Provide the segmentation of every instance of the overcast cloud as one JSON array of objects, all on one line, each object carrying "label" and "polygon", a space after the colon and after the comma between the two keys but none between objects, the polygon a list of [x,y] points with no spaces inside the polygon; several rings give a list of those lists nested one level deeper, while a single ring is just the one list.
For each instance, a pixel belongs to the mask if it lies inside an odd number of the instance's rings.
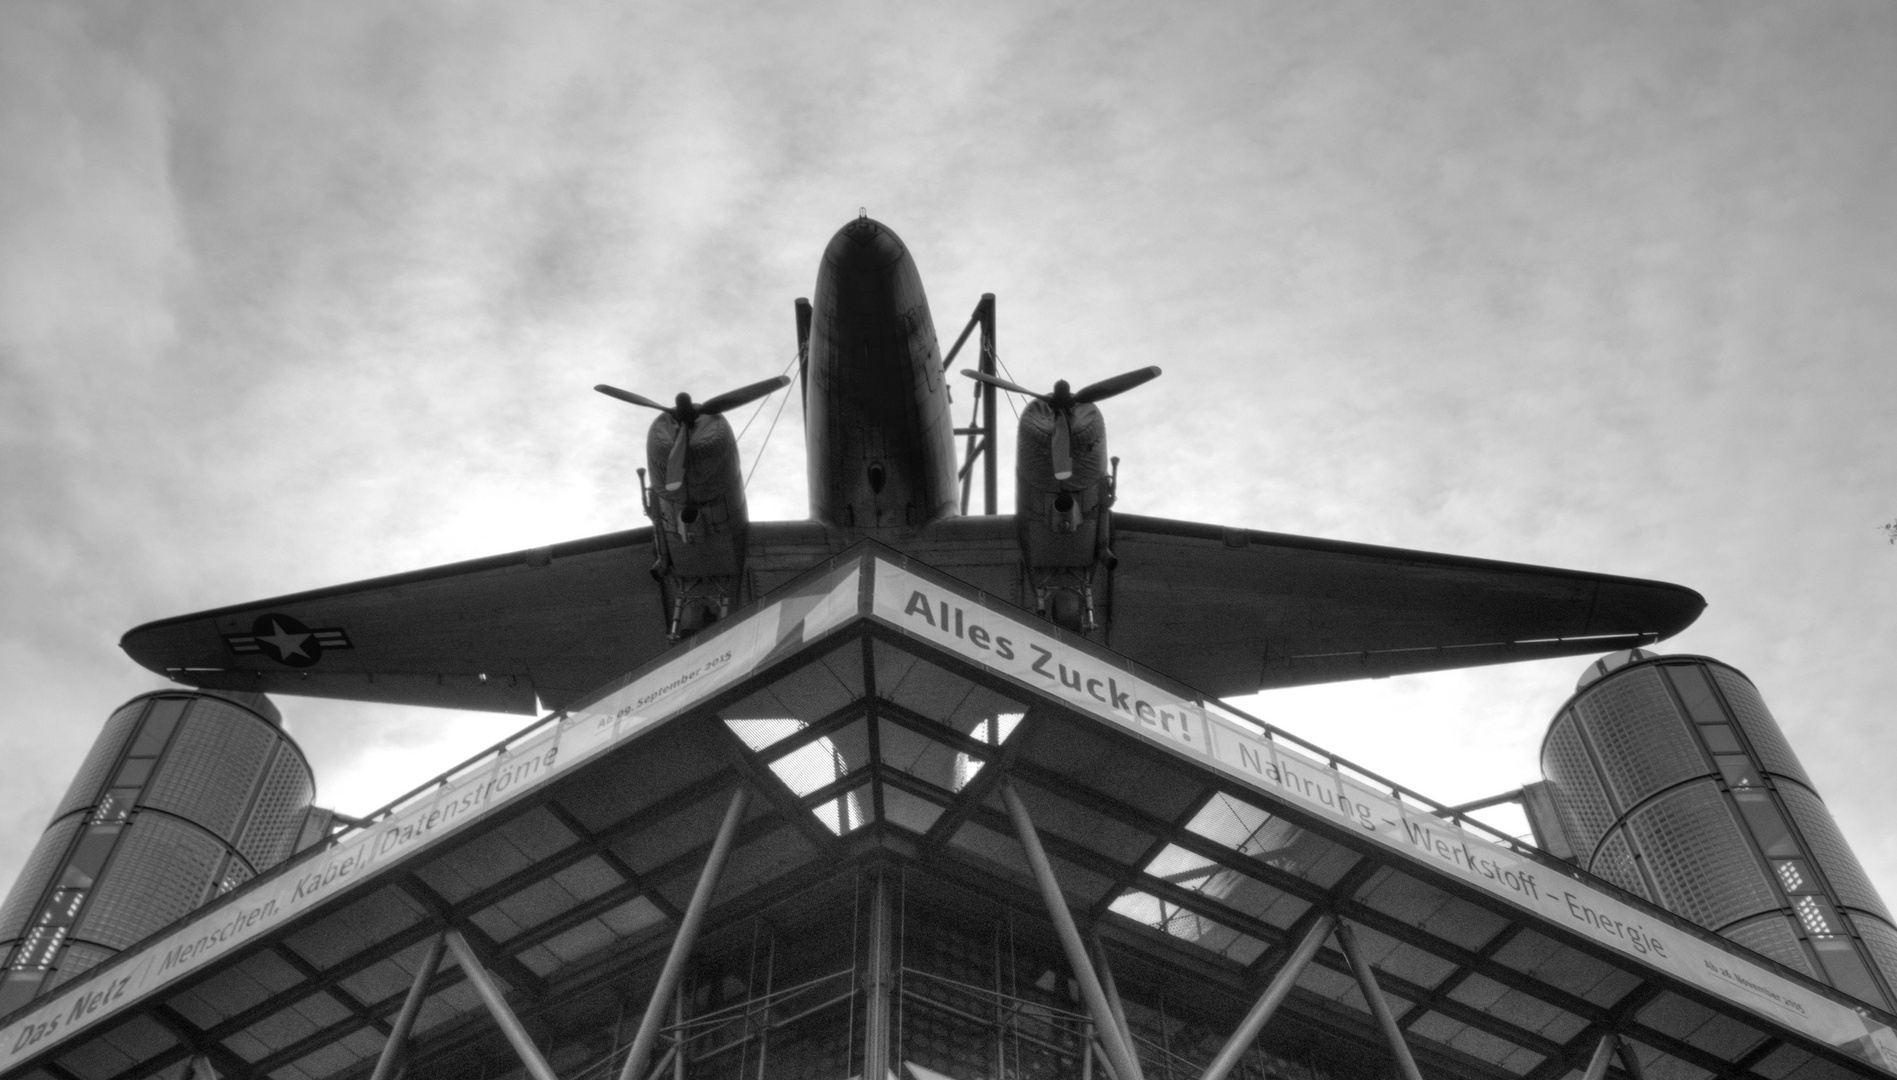
[{"label": "overcast cloud", "polygon": [[[1757,681],[1886,897],[1897,900],[1890,763],[1897,760],[1897,554],[1877,527],[1897,517],[1891,348],[1897,337],[1897,8],[1887,3],[982,5],[11,3],[0,11],[0,682],[10,694],[0,718],[0,882],[11,879],[109,710],[159,682],[117,651],[122,631],[152,618],[639,525],[634,472],[646,417],[590,393],[593,382],[701,396],[782,371],[793,350],[792,297],[809,294],[823,243],[861,206],[899,231],[916,255],[946,338],[985,290],[998,293],[1002,358],[1020,381],[1086,380],[1154,362],[1166,377],[1108,407],[1124,510],[1658,578],[1698,588],[1711,606],[1668,650],[1725,658]],[[1585,662],[1570,660],[1267,694],[1242,705],[1445,802],[1472,799],[1536,779],[1539,737]],[[328,804],[365,811],[522,725],[521,718],[281,699]],[[757,517],[804,516],[802,430],[786,409],[749,490]],[[767,412],[745,437],[747,461],[762,444]]]}]

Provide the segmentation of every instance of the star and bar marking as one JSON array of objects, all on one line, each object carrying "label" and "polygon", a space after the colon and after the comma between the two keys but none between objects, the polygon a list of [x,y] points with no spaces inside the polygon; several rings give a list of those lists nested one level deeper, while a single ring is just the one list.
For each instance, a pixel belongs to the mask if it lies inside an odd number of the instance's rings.
[{"label": "star and bar marking", "polygon": [[262,654],[280,663],[293,667],[307,667],[316,664],[326,650],[348,649],[353,647],[346,632],[340,628],[311,629],[295,618],[279,613],[267,613],[255,619],[250,634],[224,634],[224,639],[231,652],[238,655]]}]

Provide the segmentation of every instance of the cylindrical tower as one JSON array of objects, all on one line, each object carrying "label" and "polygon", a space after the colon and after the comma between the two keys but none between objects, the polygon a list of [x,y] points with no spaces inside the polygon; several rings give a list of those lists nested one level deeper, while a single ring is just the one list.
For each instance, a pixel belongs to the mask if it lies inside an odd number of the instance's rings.
[{"label": "cylindrical tower", "polygon": [[1757,952],[1882,1008],[1890,1009],[1897,980],[1897,928],[1752,683],[1740,671],[1708,657],[1659,655],[1636,650],[1606,657],[1590,667],[1549,728],[1540,757],[1563,831],[1582,867]]},{"label": "cylindrical tower", "polygon": [[281,715],[263,695],[224,694],[208,691],[164,691],[136,697],[112,713],[0,910],[0,955],[5,957],[5,981],[0,983],[0,1016],[101,962],[287,857],[296,845],[314,790],[312,774],[299,748],[281,728]]}]

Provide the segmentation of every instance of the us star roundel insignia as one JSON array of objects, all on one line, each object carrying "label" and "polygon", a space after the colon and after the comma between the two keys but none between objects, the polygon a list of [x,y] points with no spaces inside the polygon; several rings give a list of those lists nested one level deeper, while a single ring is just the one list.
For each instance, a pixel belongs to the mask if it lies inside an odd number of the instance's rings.
[{"label": "us star roundel insignia", "polygon": [[298,668],[314,665],[326,650],[347,649],[353,646],[342,628],[312,629],[288,615],[270,613],[258,617],[254,622],[251,634],[227,634],[223,636],[231,651],[238,655],[261,653],[282,664]]}]

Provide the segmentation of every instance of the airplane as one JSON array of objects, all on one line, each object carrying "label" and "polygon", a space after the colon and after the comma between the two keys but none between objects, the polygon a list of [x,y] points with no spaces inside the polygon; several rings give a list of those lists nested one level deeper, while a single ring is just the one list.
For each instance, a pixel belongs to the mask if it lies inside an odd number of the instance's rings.
[{"label": "airplane", "polygon": [[[650,526],[148,622],[125,633],[120,647],[147,669],[196,687],[519,713],[560,709],[862,539],[875,540],[1216,698],[1272,688],[1644,647],[1686,628],[1705,607],[1698,592],[1668,583],[1122,513],[1114,509],[1117,473],[1099,403],[1160,375],[1156,367],[1041,394],[996,376],[993,294],[985,294],[945,360],[914,258],[893,230],[863,214],[838,230],[823,253],[812,298],[795,301],[800,389],[806,420],[810,515],[803,521],[749,521],[737,445],[724,413],[787,386],[787,375],[696,402],[683,393],[670,405],[602,383],[596,390],[654,411],[640,483]],[[1029,397],[1019,419],[1014,514],[995,512],[995,394],[1002,389]],[[981,328],[974,420],[959,429],[950,417],[950,366],[975,328]],[[976,462],[983,463],[986,513],[967,513]]]}]

